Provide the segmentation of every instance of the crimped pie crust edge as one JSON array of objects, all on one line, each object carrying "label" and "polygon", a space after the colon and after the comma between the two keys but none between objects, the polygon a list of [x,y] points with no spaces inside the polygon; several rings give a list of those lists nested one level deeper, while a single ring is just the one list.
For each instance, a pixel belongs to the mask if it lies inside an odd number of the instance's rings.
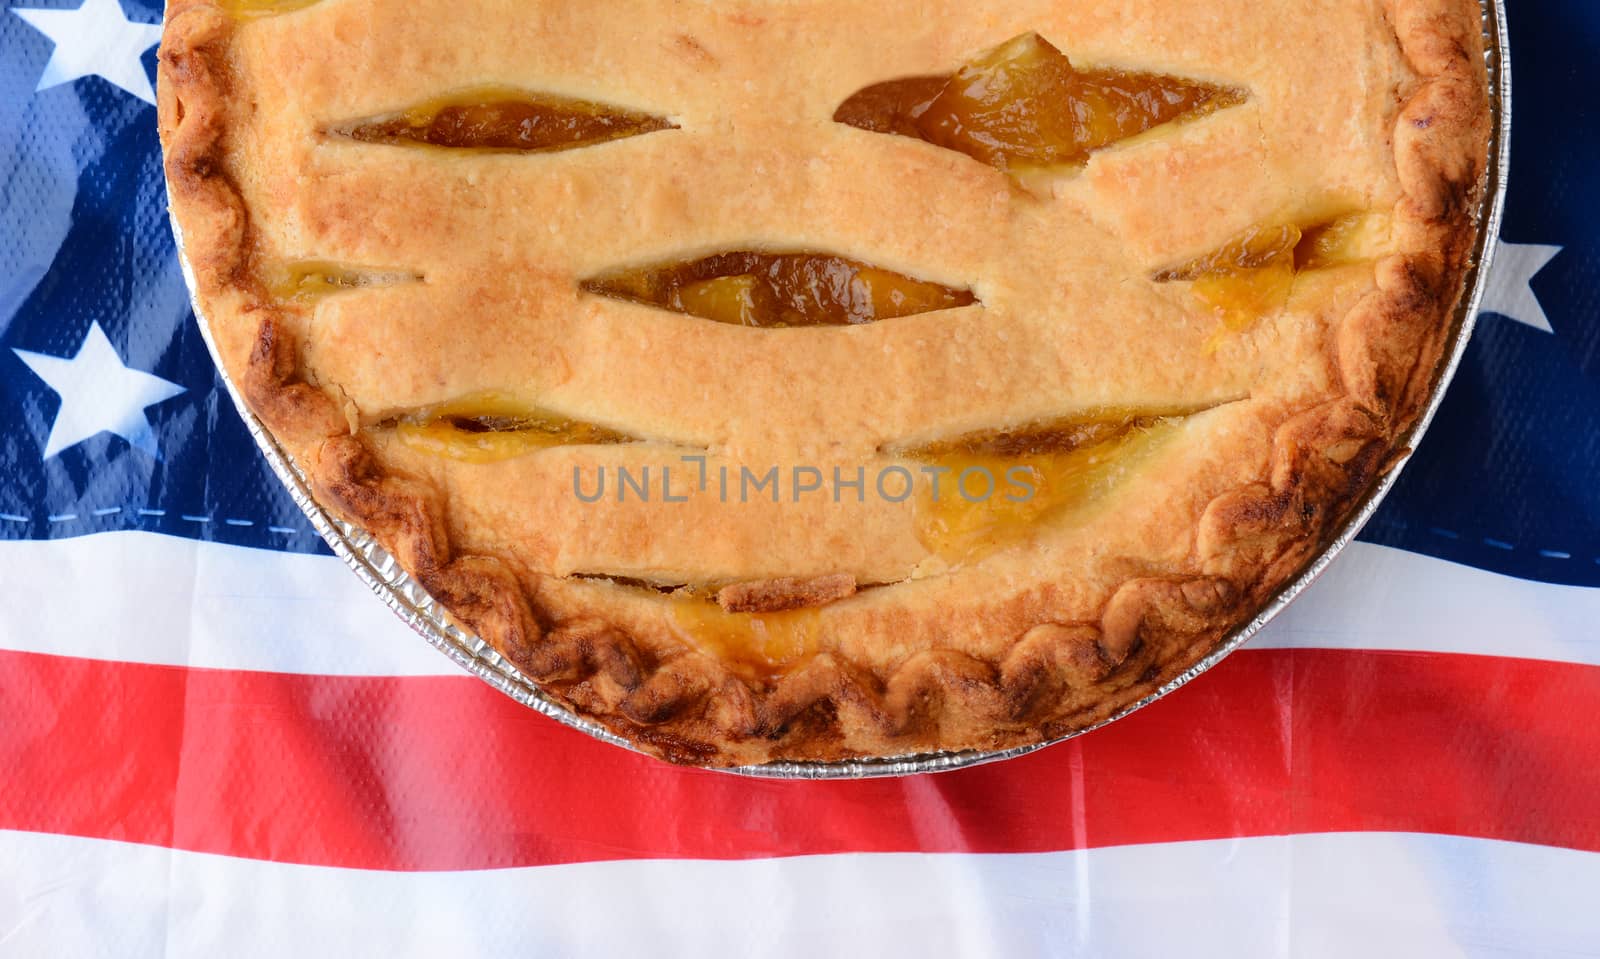
[{"label": "crimped pie crust edge", "polygon": [[1389,0],[1385,5],[1402,53],[1421,81],[1399,110],[1392,143],[1402,196],[1394,210],[1398,251],[1376,265],[1377,286],[1338,322],[1335,349],[1344,395],[1293,415],[1276,430],[1268,480],[1217,496],[1204,511],[1195,541],[1201,575],[1186,579],[1134,578],[1119,587],[1094,622],[1038,624],[1019,635],[1003,657],[990,661],[949,649],[913,654],[886,675],[826,652],[767,686],[752,686],[715,658],[691,650],[662,654],[602,620],[547,623],[520,579],[498,558],[460,553],[451,541],[437,489],[414,479],[387,474],[333,397],[304,379],[289,332],[253,266],[250,216],[224,162],[230,115],[229,45],[236,21],[207,0],[178,0],[169,6],[159,65],[159,117],[171,200],[205,311],[248,335],[249,360],[234,376],[251,409],[287,447],[313,452],[300,460],[321,505],[369,531],[453,615],[535,682],[547,696],[665,759],[703,765],[746,765],[779,759],[824,761],[956,749],[1005,749],[1053,739],[1106,719],[1187,670],[1298,573],[1337,534],[1342,520],[1386,467],[1407,452],[1394,447],[1427,405],[1472,247],[1487,154],[1489,116],[1476,6],[1452,0]]}]

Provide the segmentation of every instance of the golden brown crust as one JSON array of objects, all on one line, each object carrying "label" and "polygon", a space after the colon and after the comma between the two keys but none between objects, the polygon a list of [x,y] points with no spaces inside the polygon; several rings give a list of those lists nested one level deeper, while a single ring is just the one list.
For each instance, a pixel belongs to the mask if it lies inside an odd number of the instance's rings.
[{"label": "golden brown crust", "polygon": [[[840,648],[829,648],[768,683],[744,681],[716,657],[689,647],[640,642],[620,627],[589,616],[553,621],[541,596],[543,581],[497,556],[466,550],[452,540],[448,503],[434,483],[388,470],[366,437],[353,434],[343,401],[314,383],[288,320],[255,276],[251,218],[226,162],[234,109],[230,45],[236,25],[209,0],[171,2],[160,60],[160,120],[171,196],[199,293],[213,317],[229,316],[218,347],[255,414],[300,457],[320,503],[370,531],[434,597],[556,700],[666,759],[708,765],[746,764],[779,759],[826,760],[942,749],[1000,749],[1054,738],[1109,717],[1189,668],[1305,567],[1395,454],[1395,442],[1417,418],[1432,387],[1470,251],[1486,156],[1488,113],[1475,6],[1455,0],[1387,0],[1385,10],[1417,84],[1406,93],[1392,136],[1400,196],[1395,208],[1397,251],[1377,265],[1376,286],[1338,321],[1331,352],[1342,394],[1290,415],[1276,427],[1268,467],[1258,480],[1217,495],[1198,517],[1192,571],[1179,575],[1133,573],[1110,594],[1098,616],[1072,622],[1034,622],[988,657],[969,650],[928,648],[873,663],[855,662]],[[855,578],[843,575],[733,586],[720,598],[728,609],[775,609],[826,602],[854,593]]]},{"label": "golden brown crust", "polygon": [[781,611],[821,606],[850,597],[857,592],[856,578],[849,574],[831,574],[804,580],[790,577],[733,584],[718,590],[715,601],[727,612],[741,613]]}]

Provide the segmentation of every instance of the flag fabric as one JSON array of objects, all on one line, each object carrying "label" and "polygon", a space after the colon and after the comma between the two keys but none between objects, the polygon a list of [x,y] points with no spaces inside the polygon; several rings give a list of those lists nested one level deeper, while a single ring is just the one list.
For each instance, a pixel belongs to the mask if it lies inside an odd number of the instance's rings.
[{"label": "flag fabric", "polygon": [[1256,640],[1182,691],[1106,729],[1013,761],[935,776],[852,782],[767,782],[669,766],[583,737],[496,694],[416,638],[332,556],[260,459],[217,377],[195,324],[168,227],[151,89],[160,9],[148,0],[23,0],[0,13],[0,532],[0,956],[689,954],[1600,955],[1600,218],[1600,116],[1588,91],[1600,38],[1600,5],[1508,0],[1517,90],[1509,202],[1484,315],[1435,425],[1362,539]]}]

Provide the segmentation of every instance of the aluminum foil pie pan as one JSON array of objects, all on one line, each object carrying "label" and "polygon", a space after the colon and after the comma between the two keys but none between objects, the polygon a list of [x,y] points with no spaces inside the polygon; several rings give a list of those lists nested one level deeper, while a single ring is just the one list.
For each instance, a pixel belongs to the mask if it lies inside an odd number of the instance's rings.
[{"label": "aluminum foil pie pan", "polygon": [[[461,667],[518,702],[604,742],[638,752],[626,739],[546,698],[539,688],[480,638],[452,623],[439,605],[367,532],[331,516],[314,500],[302,472],[245,405],[239,387],[225,371],[206,318],[197,300],[194,306],[204,340],[253,439],[312,526],[358,577],[410,627]],[[1016,757],[1084,734],[1127,715],[1181,687],[1243,645],[1311,584],[1368,522],[1398,477],[1398,467],[1382,476],[1327,547],[1253,619],[1230,634],[1199,662],[1149,695],[1096,724],[1054,740],[1006,750],[937,752],[842,762],[776,762],[721,770],[738,775],[774,779],[858,779],[947,771]],[[1511,75],[1505,13],[1498,0],[1483,0],[1483,21],[1492,125],[1479,237],[1453,324],[1452,337],[1424,412],[1400,445],[1414,447],[1432,420],[1465,351],[1484,295],[1503,214],[1510,145]],[[196,287],[180,229],[174,218],[173,229],[184,274],[191,291]]]}]

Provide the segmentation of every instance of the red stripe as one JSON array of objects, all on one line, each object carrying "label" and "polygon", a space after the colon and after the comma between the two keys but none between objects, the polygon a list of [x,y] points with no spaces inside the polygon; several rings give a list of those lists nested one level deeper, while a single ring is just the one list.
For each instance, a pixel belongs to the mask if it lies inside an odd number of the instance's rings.
[{"label": "red stripe", "polygon": [[1456,834],[1600,850],[1600,667],[1469,656],[1266,650],[1241,652],[1184,691],[1106,730],[1019,760],[935,777],[838,783],[760,782],[670,767],[588,739],[526,710],[470,678],[336,678],[142,666],[19,653],[0,653],[0,827],[118,839],[252,858],[380,869],[468,869],[643,857],[735,858],[862,851],[1018,852],[1296,832],[1383,830]]}]

